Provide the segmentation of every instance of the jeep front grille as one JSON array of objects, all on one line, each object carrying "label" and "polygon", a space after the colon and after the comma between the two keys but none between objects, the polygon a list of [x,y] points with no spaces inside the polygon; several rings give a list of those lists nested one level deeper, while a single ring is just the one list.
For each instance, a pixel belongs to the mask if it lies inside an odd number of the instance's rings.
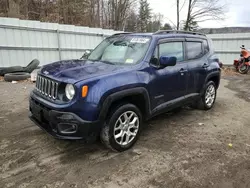
[{"label": "jeep front grille", "polygon": [[58,83],[54,81],[53,81],[50,79],[43,77],[42,76],[38,75],[36,81],[36,88],[41,94],[45,96],[53,99],[53,100],[57,99],[58,91]]}]

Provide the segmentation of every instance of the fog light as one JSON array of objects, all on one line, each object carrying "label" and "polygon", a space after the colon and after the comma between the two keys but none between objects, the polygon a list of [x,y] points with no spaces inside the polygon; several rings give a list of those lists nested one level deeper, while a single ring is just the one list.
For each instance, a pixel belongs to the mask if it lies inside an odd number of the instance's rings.
[{"label": "fog light", "polygon": [[77,132],[77,126],[76,124],[64,123],[59,123],[57,127],[58,127],[58,131],[63,134],[72,134]]}]

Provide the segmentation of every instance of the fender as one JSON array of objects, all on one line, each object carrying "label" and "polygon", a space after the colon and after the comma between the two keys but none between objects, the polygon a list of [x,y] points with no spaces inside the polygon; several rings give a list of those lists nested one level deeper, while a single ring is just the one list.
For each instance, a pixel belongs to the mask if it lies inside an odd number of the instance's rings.
[{"label": "fender", "polygon": [[127,89],[117,92],[114,93],[108,96],[104,101],[101,107],[100,114],[99,113],[99,118],[100,120],[104,120],[108,112],[109,108],[113,102],[114,102],[125,97],[133,96],[134,95],[138,95],[138,94],[143,96],[146,104],[146,117],[150,115],[151,111],[150,104],[150,100],[149,95],[147,91],[144,87],[137,87],[135,88]]},{"label": "fender", "polygon": [[216,76],[219,77],[220,80],[221,73],[218,69],[217,71],[212,72],[207,75],[204,85],[208,82],[209,79]]},{"label": "fender", "polygon": [[212,78],[213,77],[219,77],[219,82],[217,88],[218,89],[220,83],[220,79],[221,75],[220,70],[219,70],[212,72],[208,74],[205,80],[201,93],[201,95],[204,93],[206,84],[207,84],[208,80]]}]

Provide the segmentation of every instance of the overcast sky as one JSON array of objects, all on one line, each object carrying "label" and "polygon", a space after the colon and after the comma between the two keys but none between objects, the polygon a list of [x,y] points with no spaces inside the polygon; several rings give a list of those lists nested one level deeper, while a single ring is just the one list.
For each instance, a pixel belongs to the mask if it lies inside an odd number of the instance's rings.
[{"label": "overcast sky", "polygon": [[[242,26],[246,26],[250,27],[250,12],[249,14],[250,6],[250,0],[221,0],[221,3],[227,5],[226,12],[225,20],[223,21],[208,21],[200,23],[199,26],[204,28],[213,27],[211,28],[221,27]],[[154,13],[158,13],[158,12],[164,15],[165,17],[164,21],[170,23],[171,20],[175,25],[176,23],[176,0],[148,0],[152,9]],[[187,8],[187,2],[186,5],[183,9],[181,13],[181,19],[185,19],[186,18]],[[182,3],[184,0],[180,0],[182,5]]]}]

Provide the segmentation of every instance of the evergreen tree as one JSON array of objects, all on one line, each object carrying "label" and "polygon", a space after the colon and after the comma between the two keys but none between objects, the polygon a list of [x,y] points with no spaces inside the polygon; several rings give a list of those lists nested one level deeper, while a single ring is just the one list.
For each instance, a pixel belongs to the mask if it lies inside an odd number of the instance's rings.
[{"label": "evergreen tree", "polygon": [[151,15],[151,11],[149,3],[148,4],[147,0],[140,0],[139,15],[139,24],[138,22],[139,26],[140,32],[145,32],[149,31],[150,27],[149,29],[148,25],[150,23]]},{"label": "evergreen tree", "polygon": [[172,30],[172,28],[170,24],[169,23],[165,23],[163,27],[160,29],[165,30]]}]

